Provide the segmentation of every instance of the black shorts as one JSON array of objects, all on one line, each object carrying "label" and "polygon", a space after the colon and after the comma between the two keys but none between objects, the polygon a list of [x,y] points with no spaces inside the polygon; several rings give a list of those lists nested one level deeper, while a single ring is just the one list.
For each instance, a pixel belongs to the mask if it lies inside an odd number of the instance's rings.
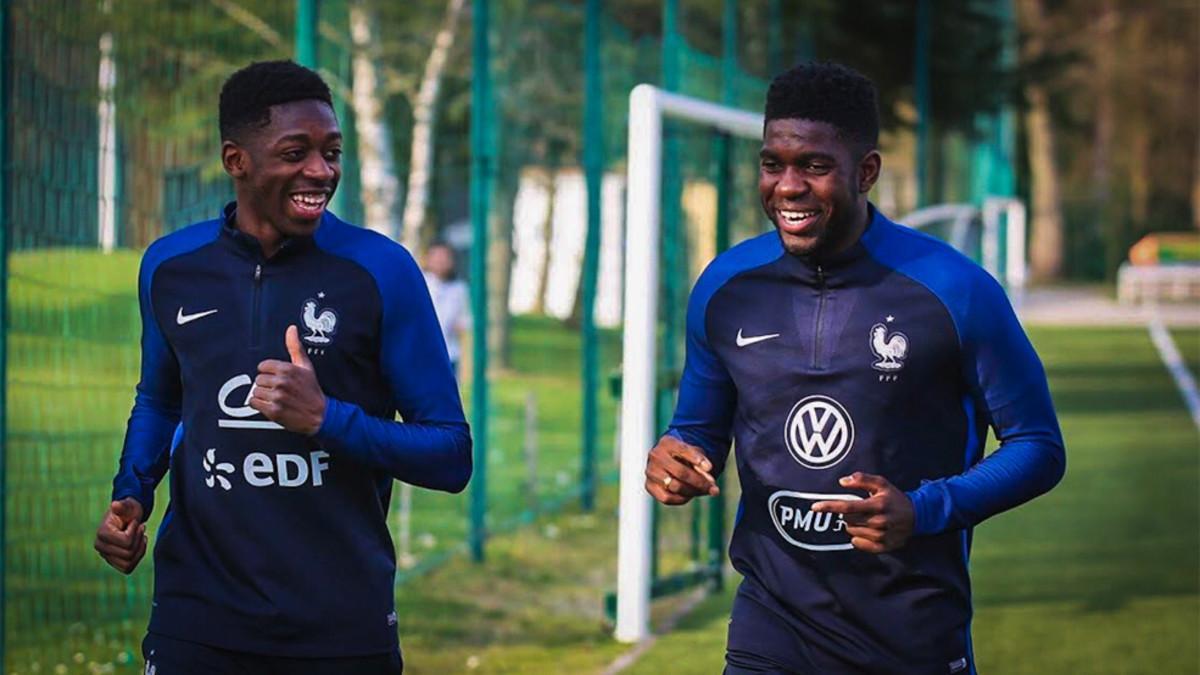
[{"label": "black shorts", "polygon": [[375,655],[331,658],[298,658],[282,656],[270,656],[233,651],[150,633],[144,640],[142,646],[146,675],[389,675],[399,675],[404,670],[400,651]]},{"label": "black shorts", "polygon": [[744,581],[734,598],[728,632],[725,675],[806,675],[819,673],[804,645],[804,640],[785,620],[755,598]]}]

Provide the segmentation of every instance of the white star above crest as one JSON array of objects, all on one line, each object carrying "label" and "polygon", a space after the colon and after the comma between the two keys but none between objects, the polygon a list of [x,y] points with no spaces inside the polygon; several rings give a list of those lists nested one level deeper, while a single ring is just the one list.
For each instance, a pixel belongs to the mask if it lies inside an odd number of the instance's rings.
[{"label": "white star above crest", "polygon": [[889,315],[886,317],[886,321],[890,323],[891,322],[893,322],[895,317],[891,315]]},{"label": "white star above crest", "polygon": [[319,299],[323,299],[325,297],[325,293],[322,291],[318,293],[317,296]]}]

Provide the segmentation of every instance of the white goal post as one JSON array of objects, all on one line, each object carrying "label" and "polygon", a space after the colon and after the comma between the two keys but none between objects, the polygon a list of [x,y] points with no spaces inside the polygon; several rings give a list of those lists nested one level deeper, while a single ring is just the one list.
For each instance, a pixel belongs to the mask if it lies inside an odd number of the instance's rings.
[{"label": "white goal post", "polygon": [[[761,141],[764,116],[639,84],[630,94],[628,138],[622,389],[619,437],[620,448],[618,566],[615,638],[622,642],[637,642],[649,636],[651,582],[652,528],[651,498],[644,489],[644,470],[649,450],[656,440],[655,403],[660,236],[662,140],[663,119],[667,117],[701,125],[743,138]],[[983,266],[1007,285],[1016,302],[1025,281],[1025,207],[1020,201],[1003,198],[988,198],[981,209]],[[930,214],[929,222],[974,218],[980,211],[971,205],[960,209],[952,207]],[[1008,235],[1006,260],[1001,264],[1000,218],[1003,214]],[[965,225],[955,225],[951,233],[963,229]],[[920,221],[921,211],[910,215]],[[918,222],[905,223],[919,228]]]},{"label": "white goal post", "polygon": [[900,223],[918,230],[939,223],[950,224],[946,235],[948,243],[965,253],[969,246],[971,228],[977,225],[981,228],[978,234],[981,251],[979,264],[1004,285],[1015,307],[1020,308],[1027,280],[1026,230],[1027,226],[1026,207],[1022,201],[1011,197],[987,196],[981,208],[971,204],[938,204],[922,208],[901,218]]},{"label": "white goal post", "polygon": [[656,332],[659,276],[662,126],[664,116],[689,121],[741,137],[761,140],[764,116],[661,90],[645,83],[634,87],[630,96],[627,166],[627,183],[623,357],[620,445],[620,487],[616,637],[621,642],[636,642],[648,636],[651,577],[651,497],[644,491],[644,470],[648,451],[656,440],[655,415]]}]

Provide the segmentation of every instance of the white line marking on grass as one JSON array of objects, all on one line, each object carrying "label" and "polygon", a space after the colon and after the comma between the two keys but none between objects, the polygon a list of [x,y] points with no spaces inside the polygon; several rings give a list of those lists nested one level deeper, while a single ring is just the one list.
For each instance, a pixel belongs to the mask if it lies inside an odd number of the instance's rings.
[{"label": "white line marking on grass", "polygon": [[1153,316],[1147,324],[1152,341],[1157,349],[1162,360],[1175,381],[1196,427],[1200,431],[1200,392],[1193,376],[1188,370],[1176,346],[1169,333],[1158,316]]},{"label": "white line marking on grass", "polygon": [[661,627],[646,638],[638,642],[628,651],[621,655],[602,671],[602,675],[615,675],[630,667],[651,648],[654,646],[659,636],[673,630],[680,620],[688,614],[703,600],[709,595],[708,587],[703,587],[696,590],[685,600],[681,606],[664,621]]}]

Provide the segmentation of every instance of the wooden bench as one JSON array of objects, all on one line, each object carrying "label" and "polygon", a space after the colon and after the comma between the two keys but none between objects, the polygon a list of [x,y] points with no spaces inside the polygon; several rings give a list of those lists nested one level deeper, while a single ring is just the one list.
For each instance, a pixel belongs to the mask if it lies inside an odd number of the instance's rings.
[{"label": "wooden bench", "polygon": [[1200,264],[1183,263],[1148,265],[1133,265],[1125,262],[1119,269],[1117,281],[1118,299],[1121,304],[1142,303],[1164,301],[1200,301]]}]

